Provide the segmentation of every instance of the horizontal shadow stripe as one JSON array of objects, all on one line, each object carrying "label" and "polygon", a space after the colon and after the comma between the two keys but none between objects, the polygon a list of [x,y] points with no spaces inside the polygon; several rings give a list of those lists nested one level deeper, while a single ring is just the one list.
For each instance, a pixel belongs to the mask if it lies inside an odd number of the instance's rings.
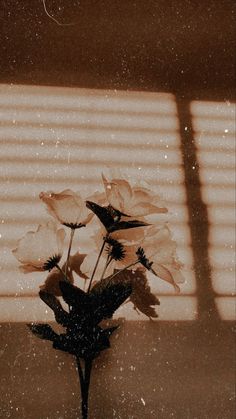
[{"label": "horizontal shadow stripe", "polygon": [[[176,126],[171,130],[169,126],[170,122],[173,124],[171,120],[163,126],[163,120],[159,124],[157,123],[161,121],[156,121],[157,125],[153,127],[148,124],[147,126],[140,122],[140,127],[137,121],[129,121],[125,124],[120,121],[110,121],[106,123],[99,121],[97,123],[88,121],[82,121],[78,123],[72,123],[68,120],[68,127],[66,121],[56,123],[52,121],[45,122],[41,121],[30,121],[26,120],[24,121],[20,121],[13,124],[8,122],[1,122],[1,129],[8,128],[15,130],[27,127],[27,129],[38,128],[49,128],[53,130],[64,128],[65,130],[82,129],[87,129],[94,130],[99,129],[109,131],[113,131],[118,130],[122,132],[131,131],[135,133],[140,133],[144,132],[151,133],[160,132],[166,134],[174,132],[178,132]],[[120,125],[123,124],[124,126]],[[42,126],[39,125],[42,124]]]},{"label": "horizontal shadow stripe", "polygon": [[[95,156],[93,160],[89,158],[77,158],[73,154],[69,162],[66,155],[64,159],[60,158],[46,158],[38,157],[38,158],[27,156],[21,157],[20,159],[16,157],[10,157],[4,158],[4,156],[0,157],[0,163],[2,166],[5,162],[9,164],[20,163],[22,161],[26,164],[36,165],[40,164],[47,166],[61,166],[63,165],[71,167],[80,164],[88,166],[88,172],[89,170],[89,166],[95,166],[109,163],[108,157],[103,159],[100,157]],[[134,154],[135,166],[142,167],[164,168],[168,169],[182,169],[182,164],[174,164],[168,163],[168,159],[161,161],[156,159],[155,163],[149,160],[148,161],[142,160],[136,160]],[[117,162],[113,155],[111,163],[119,167],[126,167],[130,157],[126,152],[126,156],[122,156],[122,163],[120,160],[121,156],[119,155],[116,156]],[[153,160],[156,158],[153,156]],[[44,166],[42,166],[42,171],[43,169]]]},{"label": "horizontal shadow stripe", "polygon": [[[21,161],[23,159],[25,164],[26,163],[36,164],[41,163],[47,165],[51,165],[64,164],[68,165],[84,164],[93,165],[98,164],[107,163],[107,158],[102,159],[95,156],[93,160],[84,158],[80,158],[76,157],[72,150],[70,161],[68,162],[68,156],[63,157],[45,158],[40,156],[34,157],[26,156],[24,155],[20,157]],[[161,161],[161,157],[159,154],[158,156],[152,153],[152,159],[155,159],[155,164],[147,158],[147,161],[136,159],[137,153],[138,150],[133,149],[132,151],[129,146],[130,157],[129,153],[125,152],[125,156],[122,155],[122,159],[126,158],[127,160],[132,157],[135,162],[135,165],[145,167],[159,167],[182,169],[184,165],[180,162],[168,163],[168,161],[172,159],[168,149],[163,149],[163,155],[167,155],[168,158]],[[224,170],[230,170],[234,171],[234,164],[223,164],[219,165],[215,163],[205,161],[204,164],[207,164],[208,169]],[[4,151],[0,157],[0,164],[5,162],[12,163],[19,163],[19,156],[12,156],[4,155]],[[121,155],[116,156],[118,163],[119,161],[119,166],[127,166],[127,161],[120,162]],[[112,163],[115,164],[116,162],[113,155],[112,159]],[[143,157],[145,157],[145,151],[143,148]],[[79,154],[79,146],[76,154]]]},{"label": "horizontal shadow stripe", "polygon": [[52,114],[55,119],[55,115],[63,114],[65,116],[72,114],[81,114],[85,116],[92,115],[99,115],[97,116],[106,115],[114,118],[122,116],[129,118],[140,116],[144,118],[147,117],[156,118],[160,119],[164,117],[169,117],[177,118],[177,112],[171,111],[164,110],[164,111],[161,110],[160,103],[156,102],[156,110],[148,110],[147,107],[143,106],[136,110],[131,108],[127,109],[118,108],[118,109],[113,108],[109,103],[103,109],[99,109],[99,106],[95,105],[91,106],[83,104],[76,106],[72,106],[64,107],[62,103],[61,107],[58,103],[54,105],[52,104],[44,103],[32,105],[30,102],[22,104],[23,103],[16,103],[12,102],[12,105],[4,103],[1,99],[1,93],[0,96],[0,111],[3,115],[8,114],[15,115],[17,119],[17,114],[27,114],[32,115],[40,114],[39,120],[41,116],[40,112],[45,113]]},{"label": "horizontal shadow stripe", "polygon": [[[103,149],[105,148],[109,150],[112,149],[117,150],[124,149],[124,150],[128,149],[143,150],[148,146],[148,150],[153,150],[152,149],[160,151],[174,151],[179,152],[178,146],[173,144],[168,144],[168,148],[163,144],[149,143],[147,146],[147,143],[139,143],[139,142],[131,144],[127,142],[120,142],[119,144],[119,139],[115,139],[112,143],[112,141],[108,142],[105,139],[104,142],[93,142],[86,138],[80,139],[78,141],[71,144],[70,141],[67,141],[65,139],[57,140],[55,138],[49,140],[50,144],[49,146],[47,139],[45,140],[45,144],[49,149],[53,149],[54,153],[57,146],[61,148],[67,147],[69,142],[69,147],[72,152],[81,148],[84,149],[89,149],[99,148]],[[40,148],[42,153],[42,145],[40,145],[40,140],[27,140],[23,138],[17,140],[6,137],[7,138],[0,138],[0,142],[9,149],[13,148],[14,153],[14,147],[21,145],[19,147],[26,146],[32,146],[36,149]]]},{"label": "horizontal shadow stripe", "polygon": [[[65,182],[65,175],[59,175],[56,173],[53,177],[52,174],[51,174],[47,176],[41,176],[43,175],[38,176],[33,179],[31,175],[27,176],[25,175],[20,177],[21,181],[22,182],[26,182],[30,184],[44,183],[48,184],[48,183],[56,185],[60,184]],[[89,183],[90,184],[97,186],[98,184],[97,178],[91,179],[84,178],[84,180],[81,176],[78,182],[78,178],[72,177],[68,177],[67,175],[66,179],[68,183],[68,184],[77,185],[79,186],[81,184],[85,185]],[[6,182],[11,182],[11,181],[15,182],[19,181],[19,176],[10,174],[2,175],[0,173],[0,181]],[[156,181],[152,180],[153,185],[161,186],[166,185],[166,180],[159,179]],[[176,186],[183,186],[183,182],[179,182]],[[173,181],[169,181],[170,184],[173,185]],[[231,185],[226,185],[226,187],[231,187]]]}]

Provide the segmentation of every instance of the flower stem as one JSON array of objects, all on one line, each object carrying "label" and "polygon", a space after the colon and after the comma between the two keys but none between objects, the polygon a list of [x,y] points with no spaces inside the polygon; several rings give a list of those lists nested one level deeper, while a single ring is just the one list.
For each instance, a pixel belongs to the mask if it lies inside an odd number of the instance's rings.
[{"label": "flower stem", "polygon": [[100,281],[102,280],[105,274],[107,268],[112,260],[112,257],[111,259],[109,255],[108,255],[104,268],[101,276]]},{"label": "flower stem", "polygon": [[84,380],[82,368],[80,363],[80,359],[81,358],[77,357],[76,356],[77,368],[79,374],[80,384],[82,383],[82,385]]},{"label": "flower stem", "polygon": [[92,283],[97,267],[101,256],[105,246],[106,240],[108,237],[108,233],[103,240],[103,243],[100,250],[95,266],[92,274],[91,277],[88,288],[87,292],[88,294],[91,288]]},{"label": "flower stem", "polygon": [[137,261],[133,262],[122,269],[114,273],[109,279],[109,281],[122,272],[131,267],[134,266],[139,263],[139,260],[135,260]]},{"label": "flower stem", "polygon": [[75,229],[73,228],[71,228],[71,232],[70,237],[69,246],[68,250],[66,263],[65,268],[65,276],[67,276],[68,266],[70,255],[72,244],[73,239],[75,231]]},{"label": "flower stem", "polygon": [[82,415],[83,419],[87,419],[88,417],[88,404],[89,390],[90,380],[92,365],[92,359],[88,359],[86,360],[85,361],[85,365],[84,382],[84,386],[82,396]]},{"label": "flower stem", "polygon": [[78,373],[79,373],[80,384],[81,394],[81,399],[82,397],[81,403],[82,419],[88,419],[88,403],[89,391],[90,379],[92,367],[92,359],[89,358],[85,360],[84,375],[82,369],[80,362],[80,358],[76,357]]}]

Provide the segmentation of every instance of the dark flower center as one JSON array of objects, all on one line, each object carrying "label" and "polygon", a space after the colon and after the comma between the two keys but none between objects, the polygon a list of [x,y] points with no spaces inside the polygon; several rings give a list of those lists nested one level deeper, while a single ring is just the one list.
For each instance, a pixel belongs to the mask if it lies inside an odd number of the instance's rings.
[{"label": "dark flower center", "polygon": [[59,262],[61,258],[61,255],[59,254],[57,255],[55,255],[49,258],[45,264],[44,262],[43,269],[46,270],[51,271]]},{"label": "dark flower center", "polygon": [[63,223],[63,225],[72,229],[77,229],[82,227],[86,227],[86,225],[81,223]]}]

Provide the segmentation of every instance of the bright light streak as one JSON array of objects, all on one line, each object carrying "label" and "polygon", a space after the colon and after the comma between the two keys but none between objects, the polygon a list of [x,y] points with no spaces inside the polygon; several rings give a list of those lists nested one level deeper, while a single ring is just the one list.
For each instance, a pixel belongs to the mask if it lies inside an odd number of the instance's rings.
[{"label": "bright light streak", "polygon": [[[17,271],[17,262],[11,253],[11,248],[15,247],[17,239],[49,217],[38,199],[38,194],[43,190],[51,190],[60,191],[68,187],[83,192],[86,197],[97,189],[101,189],[101,172],[109,170],[113,173],[123,176],[132,182],[140,181],[158,193],[162,194],[171,212],[170,218],[173,225],[174,238],[178,241],[178,247],[183,260],[187,267],[186,283],[183,287],[184,302],[189,307],[184,315],[184,319],[195,318],[196,302],[191,306],[194,297],[187,298],[195,292],[196,287],[194,274],[191,270],[192,260],[184,184],[176,103],[173,95],[158,93],[100,91],[87,89],[0,85],[0,142],[1,146],[0,169],[2,208],[0,230],[1,237],[0,242],[2,252],[0,293],[8,298],[0,298],[5,305],[8,300],[12,320],[21,318],[17,311],[23,302],[30,311],[30,307],[44,278],[43,274],[24,275]],[[182,319],[182,308],[169,285],[154,283],[154,291],[173,299],[174,311],[163,311],[166,320],[174,312],[175,320]],[[84,230],[75,244],[75,248],[88,246],[88,241]],[[14,300],[10,299],[16,292],[23,297],[17,299],[17,305],[14,312]],[[37,302],[38,318],[43,320],[43,312]],[[129,310],[128,318],[132,318],[132,310]]]}]

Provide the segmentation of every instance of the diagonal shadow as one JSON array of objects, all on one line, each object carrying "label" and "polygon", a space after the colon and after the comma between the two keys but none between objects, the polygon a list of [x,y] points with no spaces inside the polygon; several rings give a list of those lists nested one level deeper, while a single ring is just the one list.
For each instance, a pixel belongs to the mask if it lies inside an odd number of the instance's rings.
[{"label": "diagonal shadow", "polygon": [[207,208],[203,200],[201,190],[200,172],[199,167],[192,123],[192,119],[190,109],[190,100],[183,100],[179,95],[176,99],[179,122],[179,127],[181,146],[180,146],[182,155],[184,172],[184,180],[187,200],[187,204],[191,237],[191,243],[193,251],[194,264],[197,286],[198,308],[198,316],[199,320],[219,320],[219,316],[215,301],[211,278],[211,269],[209,261],[209,224]]}]

